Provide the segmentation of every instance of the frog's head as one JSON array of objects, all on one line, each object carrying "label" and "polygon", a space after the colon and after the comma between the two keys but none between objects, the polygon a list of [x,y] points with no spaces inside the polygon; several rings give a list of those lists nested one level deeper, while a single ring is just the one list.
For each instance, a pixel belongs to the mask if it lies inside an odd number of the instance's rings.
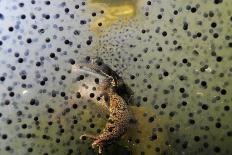
[{"label": "frog's head", "polygon": [[86,56],[85,59],[86,63],[95,64],[99,66],[102,66],[104,63],[102,58],[98,57],[94,57]]}]

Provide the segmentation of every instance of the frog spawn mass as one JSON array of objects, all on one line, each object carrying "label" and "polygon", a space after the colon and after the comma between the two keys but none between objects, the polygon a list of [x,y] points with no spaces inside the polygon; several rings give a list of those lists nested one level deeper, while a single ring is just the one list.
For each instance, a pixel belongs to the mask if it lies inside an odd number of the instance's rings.
[{"label": "frog spawn mass", "polygon": [[[86,71],[76,71],[74,66],[87,56],[99,56],[117,72],[134,92],[134,101],[128,105],[136,119],[137,124],[129,128],[129,132],[118,142],[106,149],[104,153],[109,154],[171,154],[231,154],[231,138],[232,132],[231,119],[231,79],[232,73],[231,62],[232,34],[231,30],[232,20],[231,5],[230,0],[181,1],[159,0],[142,1],[127,0],[126,3],[100,0],[90,1],[63,1],[59,0],[53,1],[32,0],[26,2],[17,0],[13,1],[0,0],[0,93],[1,97],[0,120],[0,154],[41,154],[45,155],[56,154],[97,154],[91,147],[91,142],[79,140],[79,136],[85,133],[100,133],[104,127],[107,116],[91,97],[93,93],[97,96],[93,86],[97,75],[101,83],[102,77],[96,74],[85,77]],[[112,13],[111,8],[124,8],[125,14]],[[125,8],[136,9],[129,17]],[[88,88],[89,91],[85,97],[79,90]]]}]

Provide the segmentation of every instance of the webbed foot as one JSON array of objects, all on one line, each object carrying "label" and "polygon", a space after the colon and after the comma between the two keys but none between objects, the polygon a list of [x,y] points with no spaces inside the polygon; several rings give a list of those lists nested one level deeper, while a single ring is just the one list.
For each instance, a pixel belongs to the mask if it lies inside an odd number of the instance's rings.
[{"label": "webbed foot", "polygon": [[101,142],[97,139],[97,136],[89,134],[84,134],[80,136],[80,137],[81,140],[85,140],[87,138],[93,139],[95,141],[92,143],[92,147],[94,150],[97,146],[98,148],[98,153],[101,154],[102,154],[103,149],[103,145],[99,143]]},{"label": "webbed foot", "polygon": [[102,154],[103,150],[103,145],[102,145],[98,143],[98,140],[97,140],[92,143],[92,147],[93,149],[97,147],[98,147],[98,153],[101,154]]}]

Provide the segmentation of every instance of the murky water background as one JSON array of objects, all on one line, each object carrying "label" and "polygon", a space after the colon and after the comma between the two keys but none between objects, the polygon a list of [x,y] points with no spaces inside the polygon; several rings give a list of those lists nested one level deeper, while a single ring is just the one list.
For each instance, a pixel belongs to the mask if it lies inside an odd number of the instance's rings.
[{"label": "murky water background", "polygon": [[232,100],[232,79],[232,55],[231,51],[232,45],[232,3],[228,0],[204,0],[200,1],[186,0],[118,0],[74,0],[66,1],[58,0],[54,1],[32,0],[24,1],[14,0],[10,1],[0,0],[0,155],[24,155],[79,154],[97,154],[97,150],[91,149],[91,140],[81,141],[78,136],[86,132],[96,134],[100,133],[107,120],[105,111],[100,106],[95,104],[95,99],[90,97],[95,78],[103,79],[100,75],[92,74],[86,78],[86,70],[79,71],[75,66],[87,56],[99,56],[121,76],[134,92],[134,100],[130,103],[129,107],[138,123],[131,125],[128,133],[121,138],[118,142],[106,148],[104,154],[130,154],[135,155],[178,154],[232,154],[231,144],[232,140],[231,104]]}]

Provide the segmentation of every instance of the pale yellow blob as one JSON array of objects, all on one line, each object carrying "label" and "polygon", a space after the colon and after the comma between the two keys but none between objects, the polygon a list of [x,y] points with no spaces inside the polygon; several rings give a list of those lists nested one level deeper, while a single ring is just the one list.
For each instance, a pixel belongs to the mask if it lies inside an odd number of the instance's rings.
[{"label": "pale yellow blob", "polygon": [[90,26],[91,31],[97,32],[98,33],[105,29],[105,28],[110,26],[119,20],[119,19],[123,21],[124,22],[128,21],[128,20],[136,15],[137,5],[137,0],[96,0],[92,0],[89,6],[93,8],[95,10],[104,10],[104,14],[100,15],[100,16],[95,18]]}]

